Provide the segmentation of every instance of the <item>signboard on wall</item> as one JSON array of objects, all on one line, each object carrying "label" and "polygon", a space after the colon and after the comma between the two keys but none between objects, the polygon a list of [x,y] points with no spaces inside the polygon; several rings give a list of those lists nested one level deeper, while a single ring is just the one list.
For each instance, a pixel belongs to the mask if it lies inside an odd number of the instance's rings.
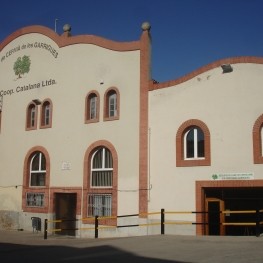
[{"label": "signboard on wall", "polygon": [[252,173],[220,173],[216,174],[213,174],[212,177],[213,180],[253,180],[254,178],[254,174]]}]

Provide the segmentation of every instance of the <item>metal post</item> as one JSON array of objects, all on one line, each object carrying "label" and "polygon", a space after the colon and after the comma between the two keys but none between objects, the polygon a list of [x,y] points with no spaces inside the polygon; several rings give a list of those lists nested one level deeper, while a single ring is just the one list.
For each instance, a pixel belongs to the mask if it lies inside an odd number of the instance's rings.
[{"label": "metal post", "polygon": [[95,216],[95,238],[98,238],[98,216]]},{"label": "metal post", "polygon": [[256,236],[259,237],[260,235],[260,212],[258,208],[256,211]]},{"label": "metal post", "polygon": [[44,239],[47,239],[47,233],[48,221],[49,220],[45,219],[44,224]]},{"label": "metal post", "polygon": [[165,233],[165,224],[164,226],[165,220],[165,209],[161,209],[161,234],[164,235]]}]

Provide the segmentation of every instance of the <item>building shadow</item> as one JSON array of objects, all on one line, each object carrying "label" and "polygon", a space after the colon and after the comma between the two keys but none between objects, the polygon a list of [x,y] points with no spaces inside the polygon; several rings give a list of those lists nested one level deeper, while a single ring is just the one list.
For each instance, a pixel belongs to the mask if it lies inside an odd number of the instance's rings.
[{"label": "building shadow", "polygon": [[63,246],[55,246],[27,245],[4,243],[0,243],[0,258],[1,262],[9,263],[26,262],[38,263],[47,262],[58,262],[91,263],[109,262],[120,263],[130,263],[128,262],[137,263],[167,263],[171,262],[176,263],[191,263],[173,260],[167,260],[152,258],[143,257],[126,251],[121,250],[111,246],[100,246],[84,248],[78,248]]}]

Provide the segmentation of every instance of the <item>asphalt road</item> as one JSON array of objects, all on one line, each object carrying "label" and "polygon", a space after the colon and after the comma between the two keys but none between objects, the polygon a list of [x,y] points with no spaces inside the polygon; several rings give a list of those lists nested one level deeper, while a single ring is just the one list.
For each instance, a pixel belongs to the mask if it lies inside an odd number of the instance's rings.
[{"label": "asphalt road", "polygon": [[127,263],[131,262],[158,263],[172,262],[177,263],[247,263],[263,263],[263,237],[246,236],[242,237],[237,237],[193,236],[178,236],[164,235],[118,238],[96,239],[84,239],[68,237],[52,236],[44,241],[42,233],[35,233],[23,231],[0,231],[0,261],[4,263],[9,262],[31,262],[35,263],[42,262],[90,262],[102,262]]}]

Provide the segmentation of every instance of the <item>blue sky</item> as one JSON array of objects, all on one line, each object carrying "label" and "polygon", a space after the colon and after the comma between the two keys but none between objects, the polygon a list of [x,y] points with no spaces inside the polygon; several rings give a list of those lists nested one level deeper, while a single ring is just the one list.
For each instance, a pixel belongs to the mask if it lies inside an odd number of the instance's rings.
[{"label": "blue sky", "polygon": [[96,35],[117,41],[130,41],[139,40],[141,33],[141,24],[146,21],[150,22],[152,39],[152,77],[160,82],[175,79],[216,60],[229,57],[242,56],[263,56],[263,0],[73,0],[1,0],[0,31],[0,41],[4,40],[8,35],[20,28],[31,25],[41,25],[46,26],[54,30],[56,17],[58,19],[57,26],[57,32],[61,35],[63,26],[67,23],[72,25],[72,35],[85,34]]}]

